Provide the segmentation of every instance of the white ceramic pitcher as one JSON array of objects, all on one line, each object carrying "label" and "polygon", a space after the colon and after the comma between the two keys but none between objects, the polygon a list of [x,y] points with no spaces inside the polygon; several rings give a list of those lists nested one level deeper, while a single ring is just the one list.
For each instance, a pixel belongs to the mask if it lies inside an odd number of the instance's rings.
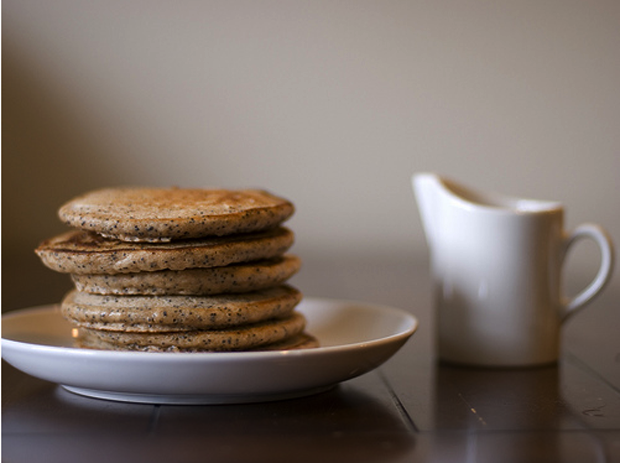
[{"label": "white ceramic pitcher", "polygon": [[[584,224],[567,234],[563,227],[563,209],[561,203],[521,199],[477,192],[430,172],[413,175],[412,182],[430,252],[437,321],[438,354],[440,359],[451,362],[483,366],[530,366],[556,362],[559,354],[561,324],[602,290],[612,274],[614,258],[613,246],[609,235],[598,225]],[[575,241],[585,237],[593,239],[599,246],[601,253],[600,269],[592,282],[573,298],[567,299],[561,294],[561,275],[565,254]]]}]

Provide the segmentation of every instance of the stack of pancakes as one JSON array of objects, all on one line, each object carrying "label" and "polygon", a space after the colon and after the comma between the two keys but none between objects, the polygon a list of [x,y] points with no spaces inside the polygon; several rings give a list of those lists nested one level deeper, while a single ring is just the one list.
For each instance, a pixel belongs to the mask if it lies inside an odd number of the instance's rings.
[{"label": "stack of pancakes", "polygon": [[286,283],[300,268],[300,258],[287,253],[294,240],[293,232],[281,225],[294,213],[293,203],[261,190],[243,190],[160,188],[113,188],[90,192],[67,203],[60,208],[59,216],[72,230],[42,243],[36,250],[45,265],[56,271],[70,274],[76,287],[62,300],[61,313],[79,328],[76,342],[82,347],[105,349],[169,352],[232,351],[287,349],[316,346],[316,340],[305,332],[305,317],[294,309],[303,297],[299,291]]}]

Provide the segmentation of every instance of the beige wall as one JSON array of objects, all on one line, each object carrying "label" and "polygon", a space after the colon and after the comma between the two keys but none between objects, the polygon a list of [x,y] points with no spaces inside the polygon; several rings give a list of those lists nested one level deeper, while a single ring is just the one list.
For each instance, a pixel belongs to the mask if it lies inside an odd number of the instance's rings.
[{"label": "beige wall", "polygon": [[31,258],[34,245],[63,228],[54,216],[58,206],[73,195],[95,187],[122,184],[201,186],[261,186],[294,200],[299,211],[289,225],[296,231],[298,253],[332,252],[424,253],[426,248],[408,179],[414,171],[438,171],[489,191],[563,201],[568,207],[567,226],[590,220],[604,224],[620,244],[620,2],[611,0],[567,1],[311,1],[3,0],[3,252]]}]

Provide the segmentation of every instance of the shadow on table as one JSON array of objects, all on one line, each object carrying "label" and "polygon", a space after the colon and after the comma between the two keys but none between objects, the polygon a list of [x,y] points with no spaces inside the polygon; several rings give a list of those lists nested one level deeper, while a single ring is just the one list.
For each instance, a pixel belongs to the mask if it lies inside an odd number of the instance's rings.
[{"label": "shadow on table", "polygon": [[3,461],[54,462],[88,461],[92,463],[114,461],[185,462],[204,461],[233,462],[348,461],[393,461],[412,453],[415,448],[415,435],[395,408],[350,385],[341,385],[327,392],[299,399],[254,404],[198,406],[160,406],[120,403],[87,398],[75,395],[59,387],[51,387],[38,395],[26,396],[4,406]]}]

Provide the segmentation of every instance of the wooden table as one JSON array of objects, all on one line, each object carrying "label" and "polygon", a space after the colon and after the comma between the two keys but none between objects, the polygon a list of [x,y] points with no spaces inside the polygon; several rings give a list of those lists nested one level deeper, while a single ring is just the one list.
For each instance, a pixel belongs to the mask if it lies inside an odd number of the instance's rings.
[{"label": "wooden table", "polygon": [[[620,462],[620,288],[616,281],[592,305],[570,320],[564,331],[563,354],[558,366],[530,369],[497,370],[465,368],[438,364],[434,356],[430,287],[425,256],[402,255],[397,258],[336,258],[304,257],[305,267],[292,282],[307,295],[375,302],[405,309],[419,318],[420,328],[404,347],[381,368],[344,383],[327,392],[303,398],[265,403],[236,405],[182,406],[132,404],[91,399],[71,394],[56,385],[27,376],[3,362],[2,393],[2,450],[4,462],[198,462],[361,462],[422,461],[453,462]],[[56,301],[69,286],[65,278],[34,266],[27,270],[42,282],[36,289],[4,280],[4,311]]]}]

